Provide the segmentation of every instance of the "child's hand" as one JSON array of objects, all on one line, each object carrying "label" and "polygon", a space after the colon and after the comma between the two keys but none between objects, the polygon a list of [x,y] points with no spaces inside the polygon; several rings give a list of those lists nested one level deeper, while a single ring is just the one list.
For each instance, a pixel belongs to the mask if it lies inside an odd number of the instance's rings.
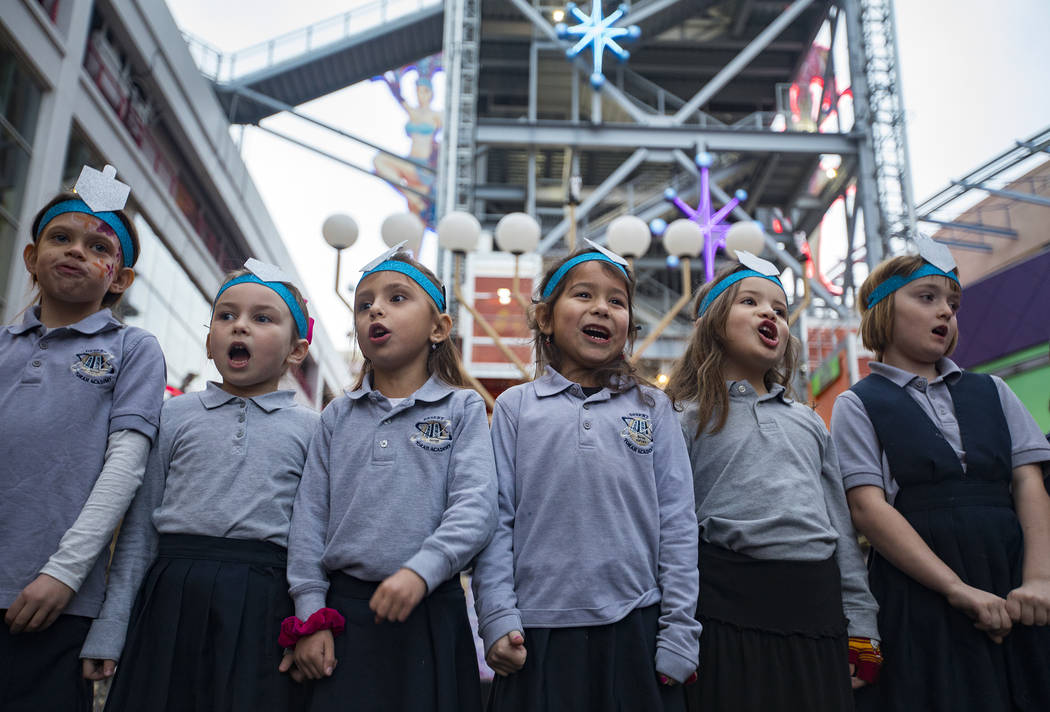
[{"label": "child's hand", "polygon": [[974,626],[978,629],[986,632],[994,642],[1001,643],[1012,627],[1012,623],[1005,599],[960,582],[948,591],[946,597],[950,605],[964,613],[975,621]]},{"label": "child's hand", "polygon": [[294,663],[305,677],[314,680],[332,675],[338,662],[334,655],[334,639],[331,631],[326,629],[301,638],[296,644],[294,651]]},{"label": "child's hand", "polygon": [[74,595],[74,590],[58,580],[46,574],[41,574],[21,591],[6,613],[4,620],[13,634],[24,632],[39,632],[49,627],[62,612]]},{"label": "child's hand", "polygon": [[512,631],[498,640],[492,646],[486,655],[486,662],[496,673],[505,676],[515,673],[523,667],[527,654],[523,635],[518,631]]},{"label": "child's hand", "polygon": [[304,674],[295,663],[294,653],[294,649],[286,649],[284,653],[278,669],[280,673],[288,673],[295,682],[300,683],[305,679]]},{"label": "child's hand", "polygon": [[426,594],[426,582],[417,574],[408,568],[401,568],[398,572],[385,579],[379,586],[373,595],[369,603],[369,607],[375,614],[375,622],[379,623],[385,620],[393,622],[404,622]]},{"label": "child's hand", "polygon": [[1019,587],[1010,592],[1007,597],[1007,606],[1011,620],[1015,623],[1026,625],[1037,625],[1041,626],[1050,624],[1050,580],[1036,580],[1025,582]]},{"label": "child's hand", "polygon": [[849,668],[851,687],[854,690],[860,689],[868,684],[868,682],[856,676],[857,668],[856,664],[850,663]]},{"label": "child's hand", "polygon": [[97,681],[112,677],[116,668],[116,661],[109,659],[90,659],[86,658],[82,660],[82,676],[87,680]]}]

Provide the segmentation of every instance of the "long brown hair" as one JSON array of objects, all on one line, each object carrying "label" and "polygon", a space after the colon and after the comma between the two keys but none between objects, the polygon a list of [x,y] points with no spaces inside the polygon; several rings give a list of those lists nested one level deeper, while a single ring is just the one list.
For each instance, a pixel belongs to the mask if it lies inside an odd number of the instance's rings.
[{"label": "long brown hair", "polygon": [[[473,388],[465,373],[459,350],[449,337],[436,344],[429,353],[426,366],[429,375],[436,374],[441,380],[450,385],[462,388]],[[417,268],[440,292],[445,293],[444,286],[432,271],[405,253],[397,253],[387,259],[403,262]],[[371,361],[364,357],[364,364],[354,386],[355,390],[362,387],[366,379],[374,370]],[[432,299],[427,295],[427,301],[431,306],[433,317],[436,318],[441,315]]]},{"label": "long brown hair", "polygon": [[[71,191],[62,191],[41,208],[34,218],[31,224],[31,237],[34,244],[38,242],[41,228],[46,227],[40,224],[47,211],[57,204],[69,200],[81,200],[80,196]],[[134,248],[131,264],[132,268],[139,258],[140,246],[138,235],[133,223],[129,216],[123,210],[111,211],[118,217],[127,230]],[[107,292],[103,297],[101,303],[101,308],[108,308],[117,305],[121,300],[124,293]],[[34,287],[37,283],[36,276],[31,277]]]},{"label": "long brown hair", "polygon": [[[547,365],[561,372],[562,355],[555,340],[544,335],[540,328],[540,316],[550,318],[553,314],[554,305],[565,291],[569,281],[567,272],[561,279],[548,297],[535,299],[528,312],[528,325],[533,333],[533,344],[536,362],[536,378],[542,376]],[[593,371],[597,383],[614,391],[623,391],[632,383],[650,384],[639,376],[630,361],[622,355]],[[627,266],[622,273],[618,267],[605,260],[596,260],[601,267],[610,274],[626,282],[628,301],[627,345],[632,348],[638,327],[634,317],[633,306],[635,283],[633,272]],[[553,276],[565,263],[579,255],[599,251],[592,249],[582,249],[552,264],[547,270],[538,288],[538,294],[542,295]]]},{"label": "long brown hair", "polygon": [[[717,433],[724,427],[728,416],[729,401],[724,375],[728,359],[726,351],[726,326],[729,314],[740,288],[740,282],[736,282],[715,298],[702,317],[698,319],[684,355],[676,361],[665,390],[676,407],[681,407],[686,401],[696,401],[698,405],[697,437],[710,425],[708,432]],[[789,340],[782,359],[763,375],[767,388],[779,383],[791,394],[791,381],[797,370],[800,348],[798,340],[789,334]],[[703,300],[717,284],[734,272],[747,269],[744,265],[739,264],[721,269],[712,280],[698,291],[692,303],[693,314],[697,313]]]}]

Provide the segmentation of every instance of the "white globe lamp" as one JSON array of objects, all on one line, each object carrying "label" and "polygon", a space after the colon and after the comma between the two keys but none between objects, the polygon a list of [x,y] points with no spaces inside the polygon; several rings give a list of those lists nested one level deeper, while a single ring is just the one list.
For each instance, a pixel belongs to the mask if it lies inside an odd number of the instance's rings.
[{"label": "white globe lamp", "polygon": [[607,244],[610,250],[625,257],[632,258],[642,257],[648,250],[651,243],[651,233],[648,225],[641,219],[632,215],[623,215],[613,220],[609,225],[606,231]]},{"label": "white globe lamp", "polygon": [[541,230],[539,223],[531,216],[522,212],[515,212],[506,215],[497,222],[494,236],[497,247],[501,250],[516,255],[520,255],[535,250],[539,243]]},{"label": "white globe lamp", "polygon": [[407,249],[417,255],[424,233],[424,225],[421,219],[414,214],[406,213],[395,213],[385,218],[381,225],[380,230],[382,240],[388,247],[392,247],[402,242],[407,242]]},{"label": "white globe lamp", "polygon": [[703,246],[703,233],[699,225],[691,220],[685,219],[677,219],[668,225],[663,237],[664,246],[669,255],[673,255],[680,258],[689,258],[698,256]]},{"label": "white globe lamp", "polygon": [[437,226],[438,241],[440,246],[454,252],[469,252],[475,249],[481,230],[481,226],[478,220],[471,214],[460,211],[455,211],[447,214],[440,220]]},{"label": "white globe lamp", "polygon": [[351,216],[344,214],[333,214],[326,219],[322,226],[322,234],[326,242],[335,249],[340,251],[351,246],[356,242],[359,232],[357,223]]},{"label": "white globe lamp", "polygon": [[745,220],[734,223],[730,226],[726,234],[726,244],[725,251],[729,257],[736,259],[736,250],[742,250],[760,256],[765,248],[765,235],[761,222]]}]

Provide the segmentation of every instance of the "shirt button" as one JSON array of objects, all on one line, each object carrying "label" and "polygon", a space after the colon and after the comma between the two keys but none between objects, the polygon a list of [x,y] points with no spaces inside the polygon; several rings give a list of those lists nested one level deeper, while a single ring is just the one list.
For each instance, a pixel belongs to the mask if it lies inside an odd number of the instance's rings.
[{"label": "shirt button", "polygon": [[244,430],[239,430],[237,433],[237,437],[243,437],[244,435]]},{"label": "shirt button", "polygon": [[46,350],[48,347],[48,343],[43,341],[39,343],[39,348],[42,349]]},{"label": "shirt button", "polygon": [[388,419],[382,422],[383,425],[389,425],[391,421]]},{"label": "shirt button", "polygon": [[590,407],[588,403],[584,403],[583,406],[584,409],[589,409],[589,407]]},{"label": "shirt button", "polygon": [[747,392],[746,391],[746,386],[742,384],[741,384],[739,385],[738,386],[738,392],[743,393]]},{"label": "shirt button", "polygon": [[388,445],[388,441],[385,439],[379,441],[379,446],[382,448],[386,448]]},{"label": "shirt button", "polygon": [[239,423],[240,422],[244,422],[245,420],[245,416],[243,412],[238,418]]},{"label": "shirt button", "polygon": [[589,430],[591,427],[591,422],[586,420],[583,424],[583,426],[585,430]]},{"label": "shirt button", "polygon": [[31,363],[34,367],[38,367],[41,365],[41,361],[39,360],[35,360]]}]

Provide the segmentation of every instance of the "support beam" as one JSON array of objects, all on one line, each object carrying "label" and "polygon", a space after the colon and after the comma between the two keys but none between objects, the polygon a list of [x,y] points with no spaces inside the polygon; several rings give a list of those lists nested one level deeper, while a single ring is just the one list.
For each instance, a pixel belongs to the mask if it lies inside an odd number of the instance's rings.
[{"label": "support beam", "polygon": [[814,1],[812,0],[796,0],[786,9],[752,41],[711,80],[694,95],[673,117],[673,122],[678,125],[682,124],[710,100],[762,51]]},{"label": "support beam", "polygon": [[531,122],[502,119],[479,119],[476,138],[477,145],[526,148],[531,147],[569,147],[579,150],[633,149],[643,146],[652,150],[690,150],[699,142],[713,152],[739,151],[757,153],[787,153],[852,155],[858,152],[859,136],[852,134],[832,134],[703,128],[692,126],[641,126],[629,124],[605,124],[598,126],[566,121],[542,120]]},{"label": "support beam", "polygon": [[[630,156],[599,185],[577,208],[577,216],[585,216],[597,205],[634,170],[645,160],[649,153],[646,148],[639,148]],[[564,236],[569,232],[571,222],[567,219],[563,219],[542,239],[537,248],[537,252],[541,254],[545,253]]]},{"label": "support beam", "polygon": [[1017,239],[1018,235],[1017,231],[1012,229],[985,225],[974,223],[966,223],[951,221],[940,220],[927,217],[919,218],[919,222],[936,224],[945,227],[969,231],[989,234],[1013,239]]},{"label": "support beam", "polygon": [[957,185],[969,190],[980,190],[996,196],[1029,203],[1046,207],[1050,207],[1050,198],[1016,191],[990,188],[982,184],[975,184],[962,181],[952,181],[952,185]]}]

